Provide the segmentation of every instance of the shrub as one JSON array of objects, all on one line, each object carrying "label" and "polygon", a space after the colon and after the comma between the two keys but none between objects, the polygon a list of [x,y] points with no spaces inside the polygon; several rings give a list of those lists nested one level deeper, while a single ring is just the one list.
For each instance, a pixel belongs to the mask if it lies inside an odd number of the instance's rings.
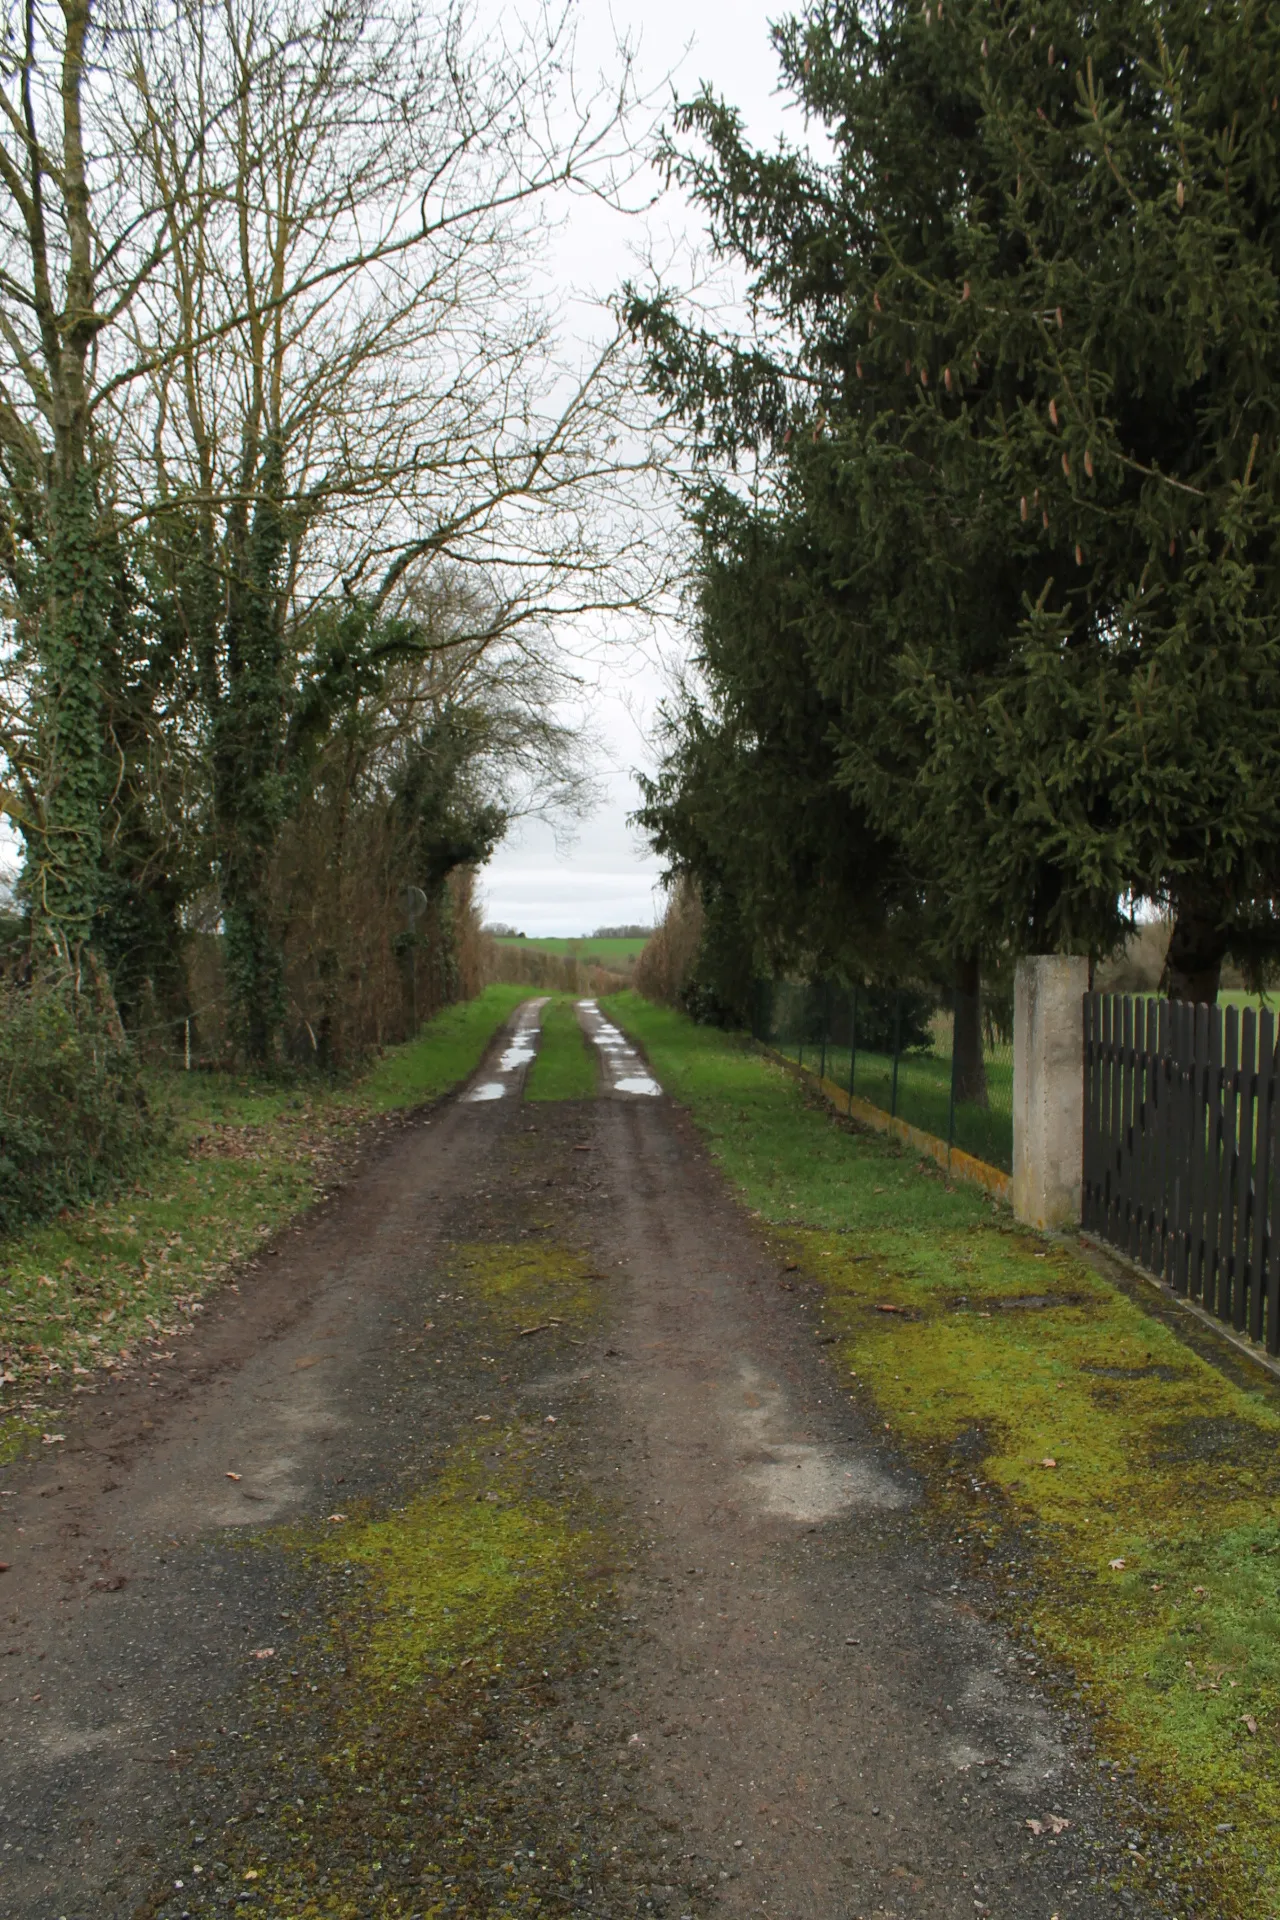
[{"label": "shrub", "polygon": [[681,878],[672,888],[662,921],[652,934],[637,960],[634,973],[634,985],[646,998],[671,1007],[683,1006],[686,987],[690,981],[697,963],[703,938],[704,916],[701,901],[693,882]]},{"label": "shrub", "polygon": [[92,973],[85,989],[77,992],[70,980],[37,977],[29,983],[0,982],[0,1235],[89,1199],[136,1170],[156,1139],[157,1127],[146,1100],[134,1053],[123,1033],[113,1004]]}]

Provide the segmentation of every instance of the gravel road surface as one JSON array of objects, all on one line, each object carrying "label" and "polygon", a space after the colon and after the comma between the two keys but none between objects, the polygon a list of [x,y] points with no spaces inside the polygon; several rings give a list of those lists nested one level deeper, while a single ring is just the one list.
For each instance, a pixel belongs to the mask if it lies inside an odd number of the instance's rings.
[{"label": "gravel road surface", "polygon": [[[982,1589],[939,1534],[888,1434],[836,1378],[812,1297],[725,1188],[690,1123],[594,1004],[578,1009],[601,1062],[595,1101],[531,1104],[521,1094],[539,1036],[534,1002],[496,1043],[468,1088],[379,1139],[344,1188],[245,1267],[166,1362],[82,1398],[61,1424],[65,1442],[1,1473],[0,1810],[0,1914],[32,1920],[254,1913],[291,1916],[758,1915],[784,1920],[1092,1920],[1147,1911],[1122,1879],[1127,1840],[1103,1796],[1085,1728],[1045,1695],[1033,1664],[992,1622]],[[566,1575],[506,1631],[507,1656],[449,1654],[448,1544],[412,1556],[455,1512],[564,1546]],[[436,1660],[414,1670],[384,1652],[420,1613],[434,1622]]]}]

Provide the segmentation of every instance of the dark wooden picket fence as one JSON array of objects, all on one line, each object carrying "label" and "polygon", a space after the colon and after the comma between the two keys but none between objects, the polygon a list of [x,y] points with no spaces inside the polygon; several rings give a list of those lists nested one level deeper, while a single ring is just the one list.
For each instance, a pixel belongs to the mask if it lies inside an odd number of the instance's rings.
[{"label": "dark wooden picket fence", "polygon": [[1216,1316],[1276,1353],[1280,1350],[1280,1246],[1272,1226],[1280,1195],[1277,1155],[1278,1085],[1273,1014],[1092,993],[1085,998],[1084,1226],[1134,1258]]}]

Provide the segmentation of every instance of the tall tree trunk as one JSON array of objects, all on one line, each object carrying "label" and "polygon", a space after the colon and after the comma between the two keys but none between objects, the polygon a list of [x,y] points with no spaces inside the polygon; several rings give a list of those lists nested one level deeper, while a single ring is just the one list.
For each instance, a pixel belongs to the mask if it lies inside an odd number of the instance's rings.
[{"label": "tall tree trunk", "polygon": [[222,882],[224,939],[227,977],[235,1030],[241,1049],[252,1064],[265,1065],[273,1059],[283,1015],[283,962],[268,895],[269,859],[262,848],[241,845],[224,864]]},{"label": "tall tree trunk", "polygon": [[980,959],[976,952],[957,956],[955,970],[955,1004],[953,1034],[953,1070],[956,1101],[987,1107],[988,1097],[983,1050],[980,995],[981,981]]},{"label": "tall tree trunk", "polygon": [[1216,1004],[1222,965],[1227,949],[1227,935],[1213,911],[1202,901],[1190,898],[1175,900],[1175,917],[1165,964],[1162,986],[1170,999],[1210,1004]]},{"label": "tall tree trunk", "polygon": [[272,865],[285,810],[285,653],[279,625],[278,576],[285,542],[279,495],[282,463],[274,447],[264,461],[253,520],[231,579],[225,633],[226,685],[215,716],[213,756],[225,951],[234,1027],[249,1061],[263,1065],[273,1057],[284,1011],[283,959],[270,892]]},{"label": "tall tree trunk", "polygon": [[[108,582],[92,474],[86,368],[100,321],[96,313],[94,236],[80,106],[89,20],[89,0],[60,0],[63,25],[60,84],[63,153],[59,174],[50,174],[37,129],[36,89],[38,41],[34,0],[26,0],[24,49],[19,74],[25,165],[19,190],[11,170],[5,182],[21,213],[31,269],[30,306],[39,330],[43,368],[37,387],[54,436],[40,503],[44,529],[35,624],[37,660],[34,718],[41,786],[36,816],[27,829],[23,883],[38,938],[49,941],[71,967],[77,988],[98,902],[102,846],[101,808],[104,792],[101,665],[108,606]],[[59,248],[48,232],[50,184],[65,225],[65,280],[60,294],[55,288]]]},{"label": "tall tree trunk", "polygon": [[101,810],[104,797],[101,662],[104,635],[105,595],[92,482],[83,464],[50,485],[46,556],[40,571],[41,604],[37,616],[38,667],[35,712],[40,770],[40,805],[37,817],[23,830],[26,844],[23,885],[37,933],[53,943],[79,983],[81,953],[88,943],[99,899],[102,851]]}]

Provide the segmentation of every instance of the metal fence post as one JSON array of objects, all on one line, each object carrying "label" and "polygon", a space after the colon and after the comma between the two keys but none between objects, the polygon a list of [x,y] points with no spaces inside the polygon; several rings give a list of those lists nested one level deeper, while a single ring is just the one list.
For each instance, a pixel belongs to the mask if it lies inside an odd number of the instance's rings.
[{"label": "metal fence post", "polygon": [[902,996],[900,988],[895,994],[894,1025],[894,1044],[892,1078],[891,1117],[896,1117],[898,1089],[901,1028],[901,1006]]},{"label": "metal fence post", "polygon": [[830,995],[829,984],[824,981],[820,987],[821,1023],[821,1048],[819,1072],[819,1079],[824,1080],[826,1076],[826,1063],[829,1032],[829,1003]]}]

